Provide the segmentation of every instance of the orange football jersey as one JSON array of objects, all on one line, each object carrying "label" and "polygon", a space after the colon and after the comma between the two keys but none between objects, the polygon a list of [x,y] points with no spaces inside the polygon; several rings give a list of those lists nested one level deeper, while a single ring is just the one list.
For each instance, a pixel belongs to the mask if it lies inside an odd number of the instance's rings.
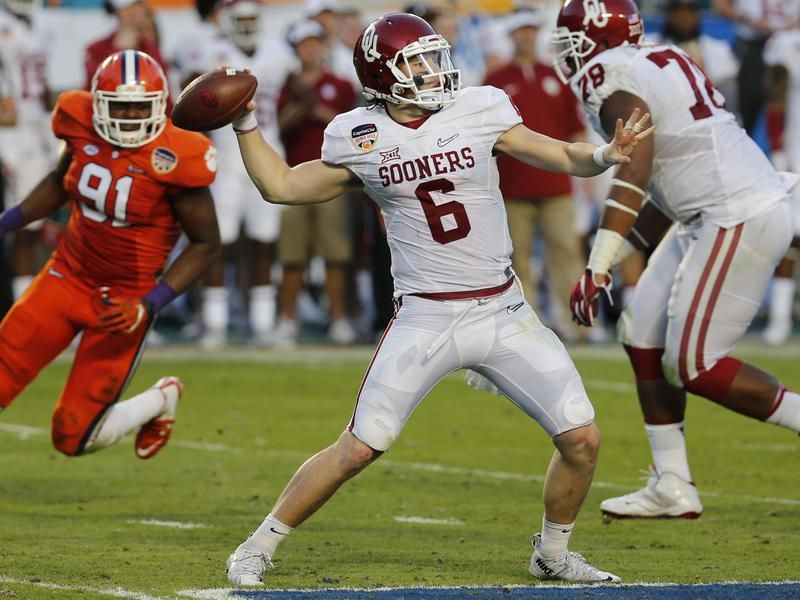
[{"label": "orange football jersey", "polygon": [[64,187],[70,198],[72,210],[65,234],[61,239],[54,255],[56,267],[60,264],[71,273],[82,278],[91,286],[109,286],[138,293],[153,285],[181,232],[169,201],[170,196],[180,189],[207,186],[214,180],[216,169],[216,150],[206,136],[176,128],[169,120],[165,129],[155,140],[136,148],[121,148],[104,141],[95,131],[92,124],[92,98],[88,91],[69,91],[60,95],[52,116],[52,127],[55,135],[66,142],[72,161],[64,179]]}]

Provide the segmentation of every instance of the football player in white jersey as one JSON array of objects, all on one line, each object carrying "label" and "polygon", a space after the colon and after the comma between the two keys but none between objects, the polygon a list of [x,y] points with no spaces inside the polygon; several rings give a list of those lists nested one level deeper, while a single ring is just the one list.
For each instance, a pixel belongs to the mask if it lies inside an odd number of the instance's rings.
[{"label": "football player in white jersey", "polygon": [[[602,512],[619,517],[698,517],[703,508],[689,472],[683,430],[687,391],[754,418],[800,431],[800,395],[787,390],[771,375],[729,356],[758,309],[773,270],[790,245],[794,230],[785,184],[766,157],[724,107],[724,99],[684,51],[669,45],[641,45],[642,23],[633,0],[568,0],[561,10],[554,40],[558,48],[556,67],[571,84],[596,131],[608,139],[613,134],[616,116],[635,110],[651,113],[657,134],[644,140],[630,160],[616,171],[584,276],[577,284],[570,299],[574,318],[583,325],[592,325],[600,294],[610,291],[610,268],[635,248],[657,243],[659,232],[675,222],[656,249],[621,319],[620,338],[631,359],[654,461],[650,479],[645,489],[601,503]],[[641,206],[647,189],[652,201]]]},{"label": "football player in white jersey", "polygon": [[[48,120],[48,91],[45,79],[48,35],[41,23],[36,0],[6,0],[0,7],[0,55],[6,67],[17,115],[16,123],[12,126],[0,126],[0,160],[8,172],[6,205],[11,206],[21,201],[35,186],[46,172],[50,170],[55,158],[55,139],[48,128],[41,125]],[[36,270],[34,262],[34,249],[37,233],[43,224],[41,220],[15,233],[12,249],[13,290],[15,298],[19,298],[30,283]]]},{"label": "football player in white jersey", "polygon": [[[770,146],[772,163],[778,169],[800,173],[800,29],[775,33],[767,43],[763,59],[767,67],[767,80],[765,88],[767,92],[767,130]],[[794,209],[795,237],[792,248],[777,267],[770,291],[768,324],[763,333],[763,340],[770,345],[781,345],[787,341],[792,332],[792,312],[796,288],[794,273],[800,238],[800,184],[791,189]]]},{"label": "football player in white jersey", "polygon": [[618,581],[618,577],[595,568],[566,548],[578,511],[591,482],[600,438],[593,409],[570,357],[554,333],[543,326],[522,295],[510,267],[511,246],[503,200],[499,191],[495,154],[503,151],[533,166],[593,177],[616,163],[626,163],[635,145],[653,131],[645,126],[649,116],[633,112],[624,131],[620,120],[612,143],[602,146],[557,141],[527,129],[505,92],[492,87],[460,88],[460,73],[452,67],[448,43],[421,18],[405,13],[385,15],[365,28],[354,51],[354,63],[371,108],[359,108],[336,117],[326,129],[321,159],[289,168],[259,134],[255,115],[248,113],[233,123],[247,170],[266,201],[287,204],[327,202],[353,187],[363,187],[381,208],[391,251],[397,310],[378,347],[361,386],[350,423],[336,442],[307,461],[293,477],[262,524],[228,559],[228,579],[236,585],[260,585],[278,543],[319,508],[348,480],[388,450],[417,406],[438,381],[456,369],[471,368],[486,377],[551,435],[556,451],[545,479],[543,532],[535,537],[530,572],[538,578],[589,582]]},{"label": "football player in white jersey", "polygon": [[[229,319],[229,304],[224,283],[224,265],[242,229],[249,245],[250,274],[249,320],[254,341],[265,344],[274,325],[276,313],[276,291],[271,282],[270,274],[280,227],[280,207],[263,202],[257,191],[253,187],[238,155],[235,136],[226,130],[213,133],[214,141],[219,150],[219,171],[212,188],[224,251],[223,256],[210,271],[204,292],[202,309],[204,333],[200,343],[207,349],[218,348],[226,344]],[[260,129],[273,148],[282,153],[277,122],[277,103],[281,89],[294,63],[287,44],[267,35],[263,29],[264,7],[259,0],[223,0],[217,11],[218,34],[210,39],[202,39],[192,52],[184,52],[184,75],[198,74],[226,64],[248,69],[260,80],[255,99]]]}]

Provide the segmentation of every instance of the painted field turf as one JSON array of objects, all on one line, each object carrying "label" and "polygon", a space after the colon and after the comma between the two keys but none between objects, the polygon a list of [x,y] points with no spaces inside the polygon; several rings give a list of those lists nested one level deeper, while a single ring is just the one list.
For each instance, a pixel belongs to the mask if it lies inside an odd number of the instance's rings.
[{"label": "painted field turf", "polygon": [[[224,572],[226,555],[259,523],[290,476],[307,457],[335,439],[347,423],[368,357],[356,354],[339,363],[317,358],[302,361],[183,359],[151,352],[146,356],[128,393],[137,393],[166,373],[182,376],[187,386],[172,442],[151,462],[135,458],[131,439],[95,455],[69,460],[51,449],[48,429],[51,410],[69,369],[65,362],[51,366],[0,418],[3,471],[0,481],[0,598],[160,598],[203,597],[201,591],[228,587]],[[480,586],[500,589],[452,595],[444,590],[386,596],[341,592],[336,598],[540,597],[524,590],[535,583],[527,572],[531,537],[541,523],[541,480],[552,452],[550,442],[537,426],[506,400],[467,388],[459,376],[450,376],[434,390],[414,415],[395,447],[339,493],[324,509],[297,531],[281,546],[267,584],[272,589]],[[697,398],[690,398],[686,429],[692,466],[706,509],[700,521],[603,521],[597,506],[603,498],[636,489],[649,456],[628,365],[615,350],[605,358],[576,358],[596,409],[604,440],[595,482],[570,544],[599,567],[619,574],[626,583],[687,583],[796,581],[800,572],[800,439],[790,432],[740,417]],[[800,387],[797,357],[761,357],[755,361],[793,387]],[[758,597],[765,588],[713,588],[727,592],[723,597]],[[668,597],[663,595],[619,588],[617,597]],[[800,593],[796,585],[765,593],[770,597]],[[694,591],[678,597],[713,597],[708,588],[686,588]],[[262,594],[249,597],[291,597],[280,594]]]}]

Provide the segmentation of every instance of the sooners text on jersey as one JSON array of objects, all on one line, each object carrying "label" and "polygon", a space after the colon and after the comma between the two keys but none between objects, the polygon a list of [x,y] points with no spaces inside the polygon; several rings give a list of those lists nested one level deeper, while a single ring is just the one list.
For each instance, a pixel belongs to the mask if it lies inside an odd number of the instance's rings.
[{"label": "sooners text on jersey", "polygon": [[522,121],[504,90],[486,86],[463,89],[453,103],[434,113],[416,129],[397,123],[381,108],[359,108],[336,117],[326,129],[321,159],[326,162],[347,167],[361,179],[366,190],[381,208],[386,225],[396,294],[443,292],[485,288],[502,284],[508,279],[511,245],[493,148],[499,136]]}]

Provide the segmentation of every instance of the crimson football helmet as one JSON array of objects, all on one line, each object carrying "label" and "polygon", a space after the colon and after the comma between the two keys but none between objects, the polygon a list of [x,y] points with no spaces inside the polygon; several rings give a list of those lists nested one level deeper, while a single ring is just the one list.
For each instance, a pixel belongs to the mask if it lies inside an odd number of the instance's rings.
[{"label": "crimson football helmet", "polygon": [[246,53],[250,53],[255,50],[262,32],[262,24],[263,6],[260,0],[223,0],[219,9],[218,16],[219,26],[224,35]]},{"label": "crimson football helmet", "polygon": [[[144,52],[133,50],[123,50],[110,55],[98,68],[93,77],[91,87],[93,102],[93,126],[98,135],[114,145],[126,148],[134,148],[147,144],[161,134],[166,125],[166,111],[168,92],[167,83],[162,69],[154,59]],[[142,118],[124,118],[112,117],[111,112],[112,105],[118,105],[122,103],[150,104],[149,116]]]},{"label": "crimson football helmet", "polygon": [[386,15],[370,24],[362,33],[355,45],[353,60],[358,77],[364,88],[363,93],[368,101],[383,101],[399,104],[413,104],[429,110],[437,110],[456,99],[461,86],[461,75],[459,70],[454,68],[450,56],[450,44],[425,21],[416,15],[400,13]]},{"label": "crimson football helmet", "polygon": [[557,26],[553,34],[553,41],[556,51],[554,67],[560,79],[566,83],[580,70],[587,60],[606,49],[611,48],[627,43],[635,44],[641,42],[644,30],[643,23],[638,10],[633,0],[567,0],[558,15]]}]

